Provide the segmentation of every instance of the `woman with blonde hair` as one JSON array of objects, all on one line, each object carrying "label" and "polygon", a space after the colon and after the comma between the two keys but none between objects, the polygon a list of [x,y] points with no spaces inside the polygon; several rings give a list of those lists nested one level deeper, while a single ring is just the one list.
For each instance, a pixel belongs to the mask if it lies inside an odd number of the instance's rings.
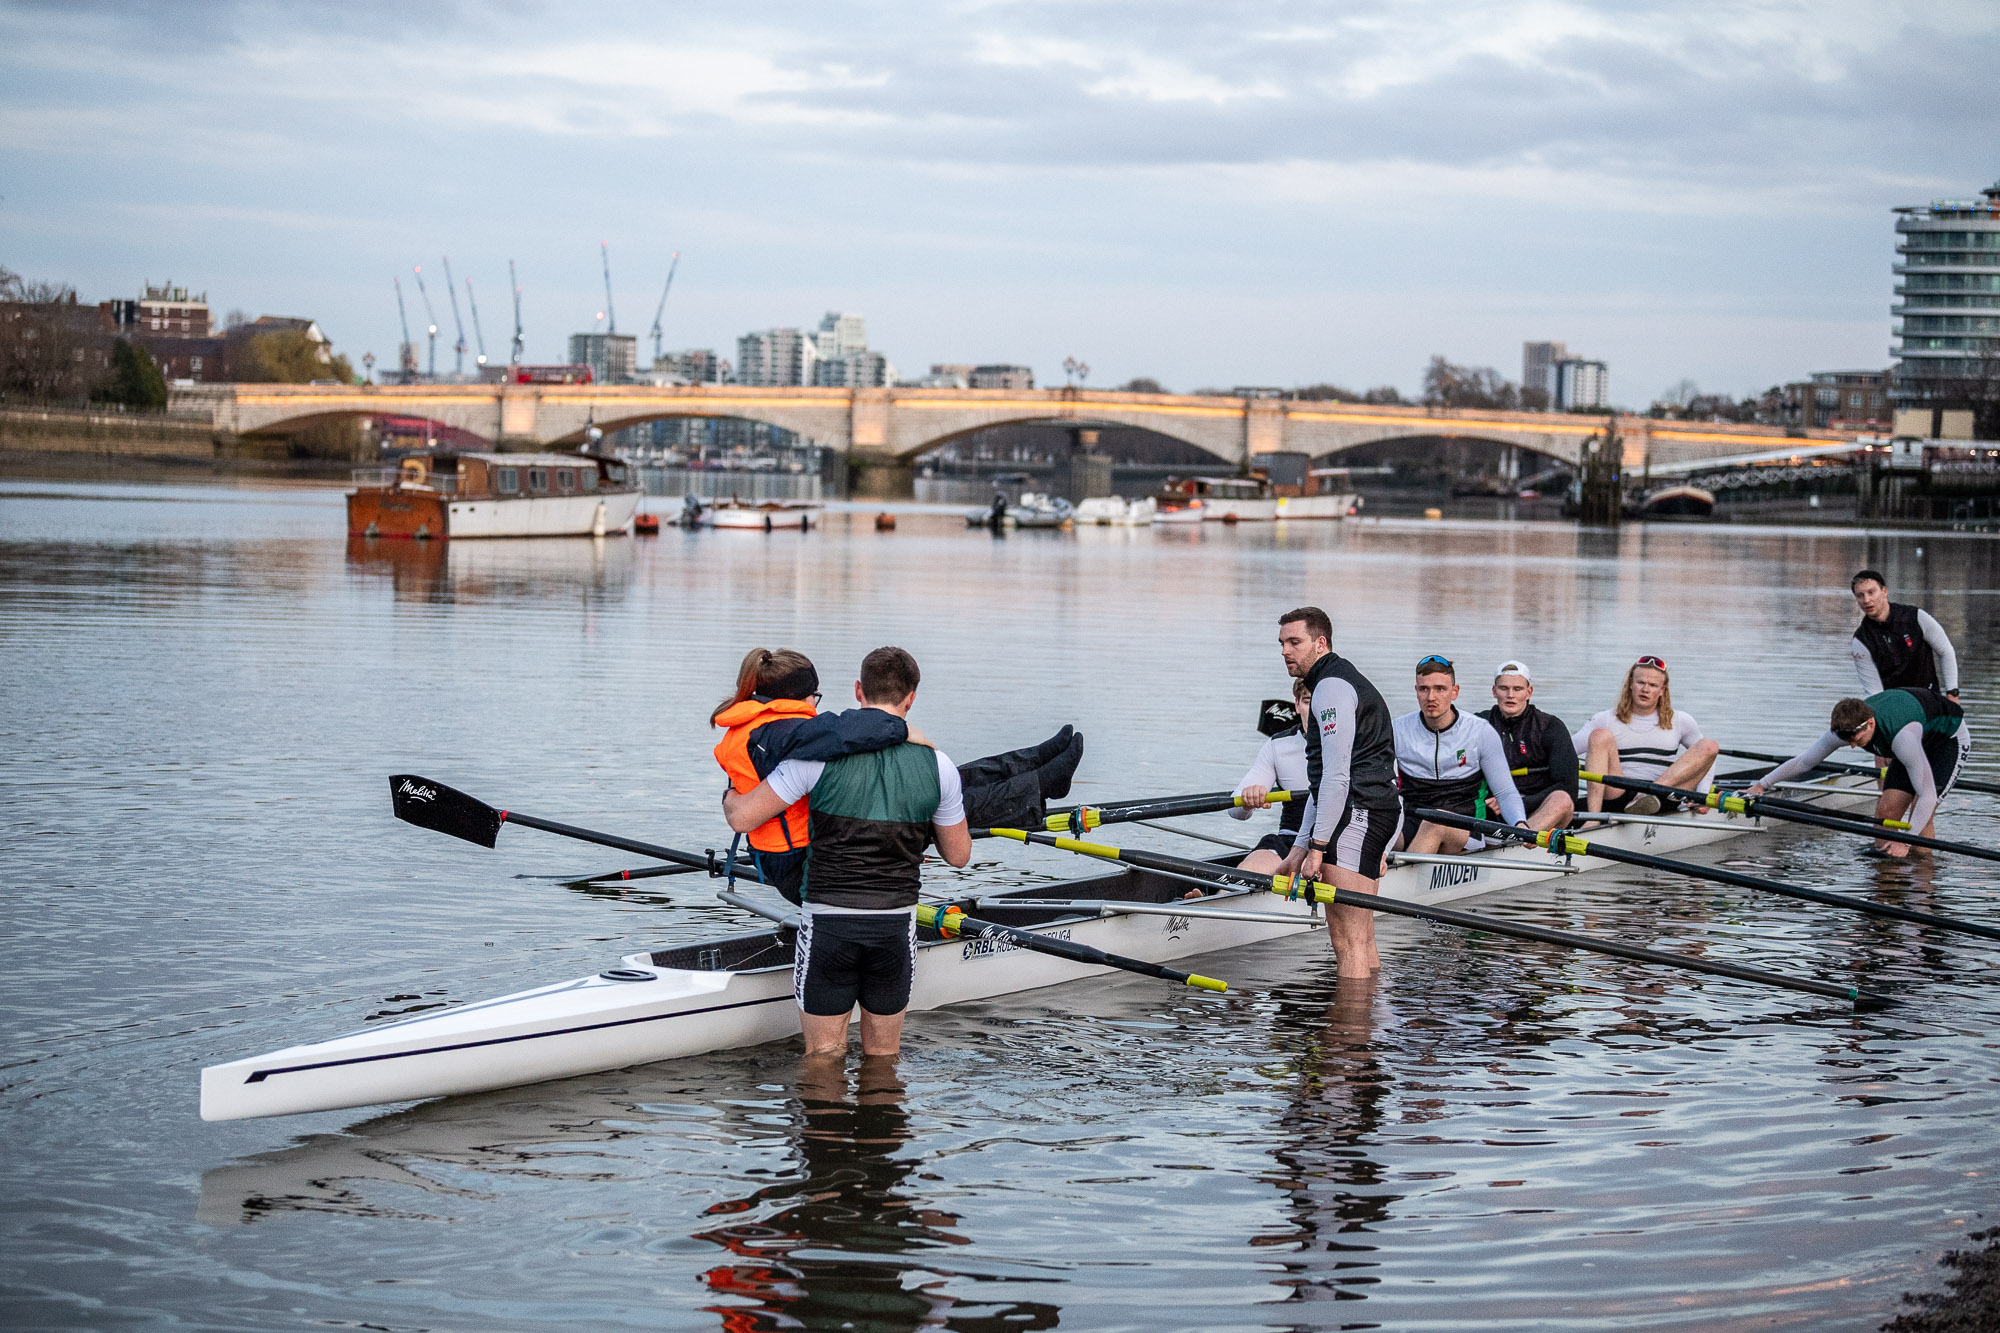
[{"label": "woman with blonde hair", "polygon": [[[1673,707],[1666,662],[1651,654],[1641,656],[1627,672],[1616,708],[1596,714],[1572,735],[1572,742],[1587,771],[1706,791],[1712,781],[1710,773],[1718,754],[1717,743],[1704,739],[1694,717]],[[1641,815],[1655,813],[1661,808],[1657,796],[1618,788],[1607,791],[1605,783],[1588,783],[1587,811]]]},{"label": "woman with blonde hair", "polygon": [[[711,714],[711,725],[727,729],[713,751],[736,793],[750,793],[785,759],[824,761],[928,740],[895,715],[873,707],[819,714],[820,682],[812,660],[794,649],[750,649],[740,664],[734,689]],[[1070,778],[1081,758],[1084,739],[1067,726],[1044,744],[977,760],[959,767],[968,817],[979,827],[1012,826],[1040,818],[1043,802],[1067,796]],[[809,797],[799,800],[745,836],[750,860],[759,875],[797,905],[809,847]]]}]

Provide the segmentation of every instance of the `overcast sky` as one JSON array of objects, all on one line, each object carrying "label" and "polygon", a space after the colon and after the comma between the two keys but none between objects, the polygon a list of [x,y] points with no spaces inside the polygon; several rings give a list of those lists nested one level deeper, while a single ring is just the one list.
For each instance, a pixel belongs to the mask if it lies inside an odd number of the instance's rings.
[{"label": "overcast sky", "polygon": [[0,264],[102,300],[169,278],[246,312],[315,316],[341,351],[393,364],[398,335],[391,276],[425,266],[448,369],[453,328],[438,261],[475,286],[489,351],[503,356],[511,330],[506,261],[519,263],[529,360],[557,360],[605,306],[597,244],[610,243],[619,331],[647,333],[672,251],[683,255],[665,321],[667,346],[733,349],[738,333],[853,310],[905,375],[939,361],[1021,361],[1058,383],[1066,354],[1089,362],[1093,386],[1151,374],[1171,386],[1318,383],[1415,387],[1432,352],[1520,376],[1520,342],[1550,337],[1610,363],[1614,400],[1639,407],[1683,377],[1736,394],[1819,370],[1888,364],[1895,205],[1973,194],[2000,176],[2000,3],[1818,0],[1284,4],[1024,2],[719,6],[394,3],[0,3]]}]

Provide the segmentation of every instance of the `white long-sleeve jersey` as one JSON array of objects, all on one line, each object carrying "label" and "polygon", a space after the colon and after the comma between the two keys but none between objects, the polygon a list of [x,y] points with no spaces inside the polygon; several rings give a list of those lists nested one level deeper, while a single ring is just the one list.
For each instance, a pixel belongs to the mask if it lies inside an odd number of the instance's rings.
[{"label": "white long-sleeve jersey", "polygon": [[1476,715],[1455,709],[1448,727],[1434,732],[1427,726],[1420,711],[1413,711],[1393,719],[1398,773],[1406,809],[1430,805],[1460,813],[1476,814],[1477,792],[1482,780],[1499,805],[1504,819],[1513,824],[1526,819],[1525,807],[1510,772],[1503,742],[1491,724]]}]

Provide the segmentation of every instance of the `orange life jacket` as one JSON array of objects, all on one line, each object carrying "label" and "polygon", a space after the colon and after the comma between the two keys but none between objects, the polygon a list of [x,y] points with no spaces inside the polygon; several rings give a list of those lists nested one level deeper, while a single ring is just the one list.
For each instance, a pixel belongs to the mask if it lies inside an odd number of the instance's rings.
[{"label": "orange life jacket", "polygon": [[[817,712],[812,700],[785,699],[759,700],[753,698],[736,703],[716,717],[715,722],[729,729],[714,749],[714,755],[731,780],[732,787],[739,793],[749,793],[762,782],[747,752],[752,733],[766,723],[786,718],[810,718]],[[772,853],[803,849],[809,844],[809,798],[803,798],[747,835],[751,848]]]}]

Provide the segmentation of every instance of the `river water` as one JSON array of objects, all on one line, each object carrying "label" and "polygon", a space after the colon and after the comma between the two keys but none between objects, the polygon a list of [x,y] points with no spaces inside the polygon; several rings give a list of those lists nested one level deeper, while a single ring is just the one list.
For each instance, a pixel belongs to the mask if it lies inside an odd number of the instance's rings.
[{"label": "river water", "polygon": [[[868,647],[901,643],[926,670],[915,721],[960,762],[1077,724],[1089,739],[1077,794],[1093,800],[1227,787],[1254,755],[1256,701],[1283,693],[1274,615],[1307,600],[1333,612],[1338,642],[1400,705],[1417,656],[1460,658],[1472,707],[1489,664],[1518,653],[1537,670],[1538,703],[1573,721],[1611,703],[1624,665],[1643,650],[1669,659],[1677,704],[1725,743],[1772,750],[1808,741],[1850,680],[1848,574],[1870,563],[1939,617],[1961,648],[1980,777],[2000,775],[2000,542],[1926,534],[1408,522],[988,535],[947,514],[905,514],[894,533],[837,513],[822,533],[348,547],[337,493],[7,482],[0,486],[4,917],[0,1314],[9,1328],[748,1329],[1872,1329],[1936,1275],[1935,1256],[2000,1218],[2000,982],[1990,944],[1637,872],[1606,872],[1468,904],[1477,910],[1833,979],[1860,976],[1903,1002],[1880,1014],[1399,920],[1384,922],[1380,981],[1339,983],[1322,941],[1306,937],[1203,959],[1233,990],[1212,998],[1121,975],[913,1017],[899,1067],[813,1076],[787,1044],[421,1106],[208,1125],[196,1116],[201,1067],[405,1013],[595,971],[627,952],[748,925],[684,877],[658,893],[577,893],[530,875],[612,869],[630,858],[516,829],[491,852],[394,822],[383,776],[413,770],[520,810],[696,848],[724,840],[706,716],[748,645],[798,645],[819,661],[833,700]],[[1961,858],[1879,867],[1834,835],[1798,830],[1692,854],[1945,912],[2000,921],[1997,867]],[[1081,872],[1056,852],[981,844],[967,881],[1014,884]],[[2000,843],[2000,798],[1960,796],[1942,834]],[[1136,828],[1124,840],[1199,854],[1203,845]],[[1247,827],[1213,816],[1190,826],[1233,837]]]}]

